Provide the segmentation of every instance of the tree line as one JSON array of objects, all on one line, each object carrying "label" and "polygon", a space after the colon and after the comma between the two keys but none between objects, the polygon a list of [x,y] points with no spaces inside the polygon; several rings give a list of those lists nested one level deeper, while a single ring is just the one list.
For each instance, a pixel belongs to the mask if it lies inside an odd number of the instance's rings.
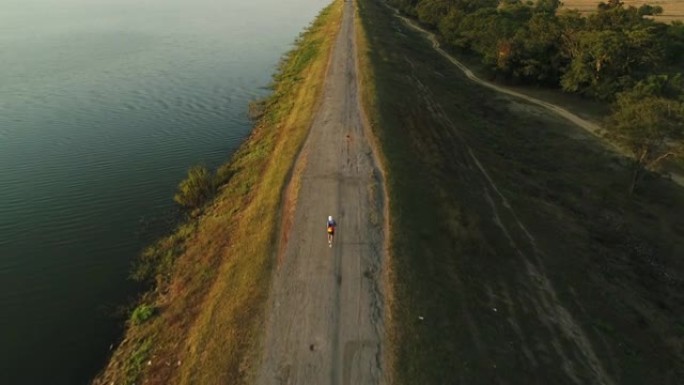
[{"label": "tree line", "polygon": [[667,157],[682,155],[684,132],[684,83],[681,72],[684,68],[684,25],[681,21],[668,24],[657,22],[651,17],[664,12],[660,6],[643,5],[639,7],[626,6],[619,0],[598,3],[596,11],[586,16],[575,10],[560,10],[561,0],[389,0],[390,4],[439,33],[444,43],[459,50],[477,54],[484,65],[499,78],[509,82],[556,87],[568,92],[613,103],[613,114],[604,121],[607,136],[629,149],[635,157],[634,177],[630,187],[632,192],[647,168],[656,168]]}]

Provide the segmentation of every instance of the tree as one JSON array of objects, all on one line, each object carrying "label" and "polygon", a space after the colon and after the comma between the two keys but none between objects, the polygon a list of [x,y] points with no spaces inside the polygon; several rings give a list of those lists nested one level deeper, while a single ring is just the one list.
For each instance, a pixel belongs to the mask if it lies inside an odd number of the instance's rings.
[{"label": "tree", "polygon": [[423,0],[416,7],[417,14],[420,21],[434,27],[438,25],[441,20],[447,15],[451,7],[451,2],[448,0]]},{"label": "tree", "polygon": [[[458,25],[448,27],[453,29],[451,35],[461,37],[456,41],[452,42],[463,48],[470,49],[480,54],[487,63],[490,52],[494,51],[500,34],[497,27],[498,11],[494,8],[483,8],[471,13],[467,14],[459,20]],[[442,28],[447,28],[444,24]],[[454,15],[454,12],[449,15]]]},{"label": "tree", "polygon": [[638,8],[638,14],[641,16],[648,16],[661,15],[663,12],[663,8],[659,6],[653,6],[646,4],[644,4]]},{"label": "tree", "polygon": [[561,85],[565,91],[576,92],[593,96],[602,99],[607,99],[619,90],[619,71],[612,67],[622,65],[621,55],[625,50],[624,45],[625,41],[619,33],[614,31],[583,31],[577,34],[575,43],[577,47],[568,70],[562,77]]},{"label": "tree", "polygon": [[542,13],[547,13],[553,15],[555,15],[558,10],[562,4],[561,0],[536,0],[534,7],[535,12]]},{"label": "tree", "polygon": [[[511,71],[509,65],[512,52],[512,41],[517,31],[527,23],[532,13],[530,7],[520,4],[508,4],[493,8],[481,8],[460,18],[458,25],[453,30],[443,22],[439,29],[446,31],[451,38],[450,42],[473,50],[482,56],[483,63],[498,71],[507,74]],[[455,15],[453,12],[448,15]]]},{"label": "tree", "polygon": [[482,8],[494,8],[498,5],[499,1],[497,0],[452,0],[455,8],[462,11],[466,13],[471,13],[476,11]]},{"label": "tree", "polygon": [[441,20],[438,26],[439,31],[445,39],[447,43],[455,47],[470,49],[469,40],[463,36],[461,22],[465,16],[463,11],[456,9],[451,9],[447,15]]},{"label": "tree", "polygon": [[684,76],[680,73],[673,75],[665,74],[649,76],[645,79],[636,84],[632,91],[634,95],[641,97],[655,96],[684,102]]},{"label": "tree", "polygon": [[558,85],[561,71],[567,66],[567,61],[560,52],[560,43],[562,30],[558,19],[555,15],[546,13],[535,13],[527,24],[518,30],[513,40],[513,45],[511,61],[511,73],[517,79],[521,79],[539,84]]},{"label": "tree", "polygon": [[605,124],[606,136],[629,149],[634,157],[633,172],[629,190],[630,195],[634,192],[647,169],[656,169],[666,158],[684,155],[684,146],[682,140],[684,136],[684,103],[656,95],[644,95],[644,90],[637,87],[633,90],[619,95],[614,107],[614,111]]},{"label": "tree", "polygon": [[421,21],[437,29],[449,45],[479,54],[483,64],[495,73],[497,78],[541,85],[561,86],[563,90],[580,94],[601,100],[613,101],[618,93],[626,91],[648,76],[666,69],[682,68],[684,61],[684,24],[676,21],[670,25],[654,21],[652,16],[662,13],[662,7],[643,5],[639,7],[628,6],[619,0],[605,0],[598,6],[597,11],[586,17],[577,11],[561,9],[562,0],[387,0],[404,11],[418,16]]},{"label": "tree", "polygon": [[607,5],[603,6],[599,5],[597,12],[593,13],[587,17],[587,26],[589,30],[594,30],[598,31],[607,30],[620,30],[631,29],[646,23],[653,23],[653,21],[645,18],[639,14],[638,9],[634,7],[624,7],[621,3],[618,5]]},{"label": "tree", "polygon": [[564,10],[558,13],[557,18],[560,25],[561,32],[559,44],[559,48],[563,56],[568,60],[580,54],[579,43],[579,34],[586,29],[587,19],[577,10]]},{"label": "tree", "polygon": [[684,68],[684,24],[680,21],[676,21],[669,25],[668,25],[663,38],[666,47],[665,50],[667,63]]},{"label": "tree", "polygon": [[601,2],[598,5],[598,9],[601,10],[607,10],[619,8],[623,7],[624,3],[622,1],[618,0],[609,0],[607,3]]},{"label": "tree", "polygon": [[421,0],[389,0],[388,2],[393,6],[397,8],[401,11],[407,14],[412,16],[416,16],[415,8]]},{"label": "tree", "polygon": [[585,94],[604,100],[611,100],[616,93],[626,90],[649,73],[663,62],[664,58],[661,41],[657,32],[652,27],[646,27],[629,30],[592,30],[579,32],[575,37],[574,48],[571,52],[572,60],[567,72],[563,76],[561,83],[563,90]]}]

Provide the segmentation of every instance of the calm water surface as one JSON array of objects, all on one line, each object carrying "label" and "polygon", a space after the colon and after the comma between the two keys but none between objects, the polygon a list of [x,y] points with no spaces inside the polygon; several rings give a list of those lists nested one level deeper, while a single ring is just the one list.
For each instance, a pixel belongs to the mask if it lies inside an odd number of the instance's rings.
[{"label": "calm water surface", "polygon": [[251,128],[246,115],[248,101],[263,96],[278,58],[289,49],[295,37],[329,1],[326,0],[4,0],[0,4],[0,384],[85,384],[104,365],[109,347],[120,331],[113,311],[136,293],[126,278],[132,261],[150,237],[165,229],[161,218],[173,208],[172,193],[189,166],[200,162],[213,167],[227,160]]}]

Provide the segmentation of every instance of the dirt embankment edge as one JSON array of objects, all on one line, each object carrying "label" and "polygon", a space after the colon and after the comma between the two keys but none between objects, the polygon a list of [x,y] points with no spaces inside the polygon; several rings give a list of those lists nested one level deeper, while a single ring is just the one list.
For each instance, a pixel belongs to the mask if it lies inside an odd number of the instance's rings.
[{"label": "dirt embankment edge", "polygon": [[263,101],[263,113],[250,136],[227,164],[219,168],[216,175],[222,183],[214,200],[204,207],[201,215],[184,223],[172,234],[149,247],[143,254],[143,260],[153,264],[153,288],[141,297],[140,305],[153,310],[144,317],[132,317],[127,323],[126,332],[104,370],[94,379],[93,384],[130,384],[135,383],[160,384],[213,383],[222,382],[243,383],[247,381],[263,321],[263,311],[275,258],[284,191],[290,180],[295,160],[307,135],[322,87],[322,80],[328,64],[333,39],[337,34],[343,1],[337,0],[323,10],[307,31],[301,34],[294,49],[284,57],[274,78],[272,94]]}]

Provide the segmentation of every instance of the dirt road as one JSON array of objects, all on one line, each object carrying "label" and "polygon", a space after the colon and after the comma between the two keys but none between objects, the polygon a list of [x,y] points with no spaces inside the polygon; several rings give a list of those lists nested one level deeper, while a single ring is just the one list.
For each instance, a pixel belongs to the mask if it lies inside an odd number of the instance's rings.
[{"label": "dirt road", "polygon": [[[384,251],[382,229],[382,182],[367,138],[359,102],[352,2],[346,2],[342,24],[329,66],[322,100],[309,135],[297,162],[293,185],[299,186],[293,215],[286,242],[282,248],[267,310],[265,337],[262,346],[261,364],[255,376],[255,384],[384,384],[382,362],[382,297],[379,280]],[[325,226],[328,215],[335,216],[338,226],[333,248],[328,248]]]}]

